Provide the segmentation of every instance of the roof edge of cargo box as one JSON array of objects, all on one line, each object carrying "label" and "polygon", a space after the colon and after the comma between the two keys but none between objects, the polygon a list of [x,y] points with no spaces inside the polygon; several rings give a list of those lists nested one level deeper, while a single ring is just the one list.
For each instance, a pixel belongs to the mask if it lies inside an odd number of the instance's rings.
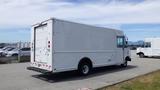
[{"label": "roof edge of cargo box", "polygon": [[39,23],[34,24],[31,26],[38,26],[46,22],[46,21],[53,20],[57,20],[67,22],[79,24],[93,27],[101,28],[108,29],[116,31],[123,32],[121,30],[115,29],[104,27],[96,26],[88,24],[81,23],[67,20],[64,20],[52,17],[52,18],[45,20]]},{"label": "roof edge of cargo box", "polygon": [[30,26],[38,26],[43,23],[47,21],[55,19],[56,18],[49,18],[49,19],[39,22],[41,23],[36,23]]}]

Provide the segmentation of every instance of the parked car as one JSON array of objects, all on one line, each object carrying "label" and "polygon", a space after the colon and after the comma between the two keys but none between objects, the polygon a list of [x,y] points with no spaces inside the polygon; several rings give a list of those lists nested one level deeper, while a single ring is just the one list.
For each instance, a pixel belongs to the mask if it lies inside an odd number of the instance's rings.
[{"label": "parked car", "polygon": [[146,38],[145,41],[144,47],[141,47],[137,48],[137,52],[136,50],[137,56],[138,54],[140,58],[147,57],[159,57],[160,55],[160,38],[156,37],[158,38]]},{"label": "parked car", "polygon": [[0,49],[0,52],[4,51],[6,49],[10,47],[4,47]]},{"label": "parked car", "polygon": [[6,47],[0,49],[0,56],[2,56],[2,53],[5,48]]},{"label": "parked car", "polygon": [[0,46],[0,50],[2,50],[2,48],[5,48]]},{"label": "parked car", "polygon": [[13,50],[15,48],[11,47],[5,47],[1,49],[0,52],[0,56],[5,56],[5,54],[9,51]]},{"label": "parked car", "polygon": [[19,56],[17,55],[24,56],[30,56],[30,48],[24,48],[20,49],[14,49],[10,51],[9,50],[6,54],[6,57],[15,56]]}]

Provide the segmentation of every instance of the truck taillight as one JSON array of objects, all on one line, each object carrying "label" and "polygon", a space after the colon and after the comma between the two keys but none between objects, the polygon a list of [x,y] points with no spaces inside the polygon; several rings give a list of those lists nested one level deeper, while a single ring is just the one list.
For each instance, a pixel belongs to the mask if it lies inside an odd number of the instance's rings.
[{"label": "truck taillight", "polygon": [[50,48],[50,41],[48,41],[48,48]]},{"label": "truck taillight", "polygon": [[48,45],[48,48],[50,48],[50,45]]},{"label": "truck taillight", "polygon": [[49,67],[50,68],[51,68],[50,64]]}]

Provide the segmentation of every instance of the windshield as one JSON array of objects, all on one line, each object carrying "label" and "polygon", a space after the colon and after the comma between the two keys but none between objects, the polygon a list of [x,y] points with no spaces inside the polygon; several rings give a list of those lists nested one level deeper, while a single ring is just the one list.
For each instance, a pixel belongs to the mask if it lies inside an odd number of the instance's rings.
[{"label": "windshield", "polygon": [[16,48],[11,51],[16,51],[20,50]]},{"label": "windshield", "polygon": [[10,51],[14,49],[15,48],[9,48],[5,50]]},{"label": "windshield", "polygon": [[144,47],[148,48],[146,47],[151,47],[151,42],[145,42],[144,45]]},{"label": "windshield", "polygon": [[6,50],[10,47],[5,47],[3,48],[2,49],[2,50]]},{"label": "windshield", "polygon": [[23,51],[30,51],[30,48],[24,48],[20,49]]}]

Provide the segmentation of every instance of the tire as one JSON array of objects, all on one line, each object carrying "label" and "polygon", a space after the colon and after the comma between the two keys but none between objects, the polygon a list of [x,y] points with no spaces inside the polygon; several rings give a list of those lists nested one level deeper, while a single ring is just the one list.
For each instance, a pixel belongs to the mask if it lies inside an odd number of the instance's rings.
[{"label": "tire", "polygon": [[79,64],[78,69],[79,74],[83,76],[89,75],[89,73],[90,73],[92,68],[90,63],[86,62],[83,62]]},{"label": "tire", "polygon": [[140,58],[144,58],[144,54],[142,53],[140,53],[139,56]]},{"label": "tire", "polygon": [[127,67],[128,65],[128,61],[126,60],[122,65],[121,63],[121,67]]}]

